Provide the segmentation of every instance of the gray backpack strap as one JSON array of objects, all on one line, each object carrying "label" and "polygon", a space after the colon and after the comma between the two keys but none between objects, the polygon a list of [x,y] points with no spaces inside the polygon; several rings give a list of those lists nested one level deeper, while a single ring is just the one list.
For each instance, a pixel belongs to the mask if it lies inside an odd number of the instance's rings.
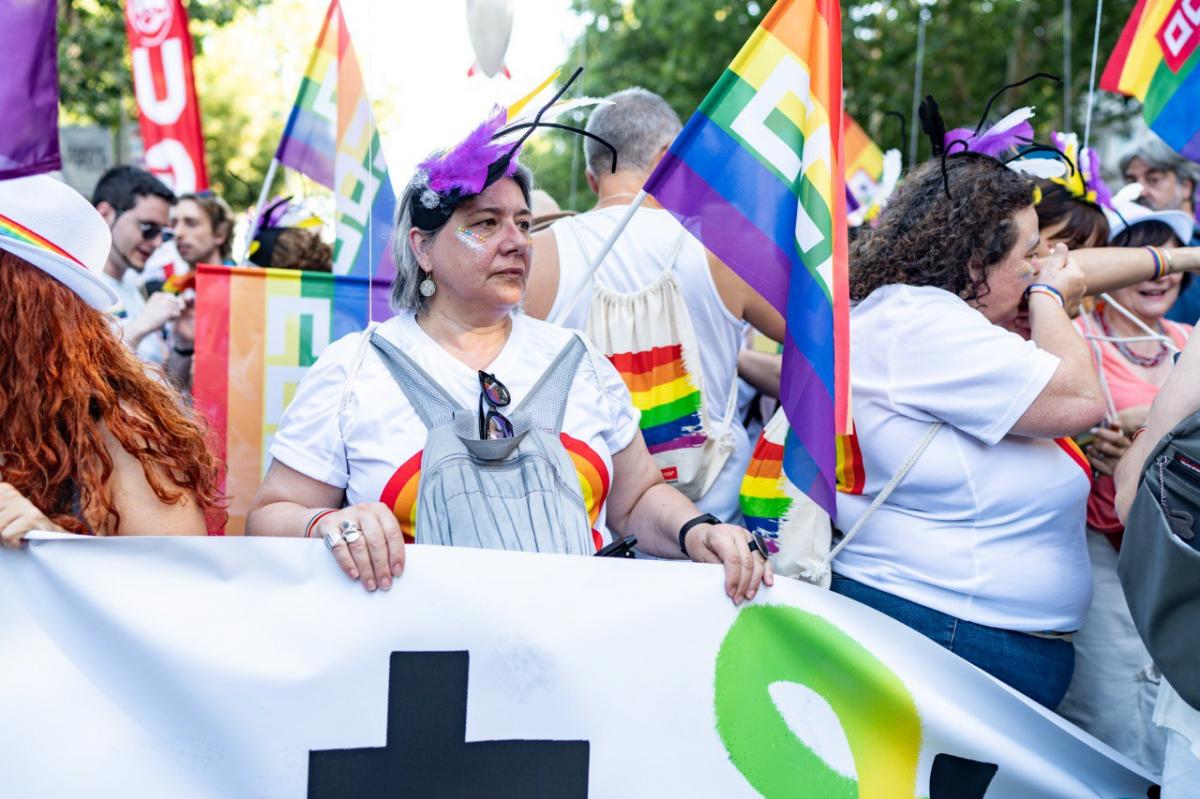
[{"label": "gray backpack strap", "polygon": [[554,434],[561,432],[569,392],[579,365],[586,351],[586,346],[577,332],[547,368],[526,397],[515,410],[528,413],[536,426]]},{"label": "gray backpack strap", "polygon": [[370,336],[371,343],[397,384],[406,396],[422,421],[429,429],[453,422],[455,410],[463,410],[454,399],[413,360],[376,332]]}]

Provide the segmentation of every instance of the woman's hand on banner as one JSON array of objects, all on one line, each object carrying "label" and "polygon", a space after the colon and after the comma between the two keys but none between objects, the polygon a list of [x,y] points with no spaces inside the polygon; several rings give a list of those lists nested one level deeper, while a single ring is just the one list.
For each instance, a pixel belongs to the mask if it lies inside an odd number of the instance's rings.
[{"label": "woman's hand on banner", "polygon": [[359,580],[369,592],[378,588],[389,589],[393,580],[402,574],[405,562],[405,546],[402,531],[391,510],[381,502],[357,504],[323,516],[314,527],[313,536],[323,538],[343,571],[352,579]]},{"label": "woman's hand on banner", "polygon": [[719,563],[725,568],[725,593],[736,605],[753,599],[760,585],[773,586],[773,569],[764,554],[751,549],[750,545],[753,540],[747,530],[739,526],[727,524],[713,525],[703,524],[693,528],[686,537],[687,554],[694,562]]},{"label": "woman's hand on banner", "polygon": [[0,542],[5,548],[18,549],[26,533],[33,531],[67,532],[64,528],[54,523],[38,508],[10,484],[0,482]]}]

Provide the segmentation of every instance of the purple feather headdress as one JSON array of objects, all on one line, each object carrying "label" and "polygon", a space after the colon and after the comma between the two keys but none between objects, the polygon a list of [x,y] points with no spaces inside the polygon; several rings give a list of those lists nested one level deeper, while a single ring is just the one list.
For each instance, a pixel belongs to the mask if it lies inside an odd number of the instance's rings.
[{"label": "purple feather headdress", "polygon": [[[611,145],[592,134],[572,126],[542,121],[542,117],[555,104],[582,72],[579,67],[547,104],[540,109],[530,122],[518,122],[507,126],[509,113],[507,108],[496,106],[489,117],[464,140],[452,148],[433,155],[421,162],[410,186],[411,194],[411,216],[414,226],[424,230],[435,230],[447,221],[461,202],[480,193],[501,178],[515,175],[519,166],[517,156],[526,139],[539,127],[550,127],[572,131],[599,141],[613,153],[613,171],[616,172],[616,152]],[[522,128],[526,131],[514,140],[514,134]]]},{"label": "purple feather headdress", "polygon": [[[919,108],[922,129],[930,140],[933,156],[941,159],[944,187],[949,197],[950,191],[946,159],[955,155],[968,153],[992,158],[1018,172],[1029,172],[1032,161],[1023,159],[1023,155],[1032,151],[1046,151],[1061,154],[1059,150],[1034,142],[1032,126],[1029,122],[1033,115],[1033,107],[1024,107],[1012,112],[983,132],[984,127],[993,104],[1005,92],[1038,78],[1047,78],[1061,83],[1061,78],[1045,73],[1037,73],[1021,81],[1005,86],[991,96],[975,129],[959,128],[946,132],[945,125],[936,101],[927,95]],[[1066,165],[1046,159],[1039,159],[1036,168],[1047,171],[1042,165],[1054,164],[1051,174],[1059,175]],[[1006,154],[1015,150],[1019,152],[1012,155]]]},{"label": "purple feather headdress", "polygon": [[483,191],[488,181],[493,164],[501,164],[495,179],[512,176],[518,167],[516,157],[520,145],[494,143],[493,139],[503,127],[507,119],[507,108],[498,106],[493,109],[492,115],[459,144],[445,152],[434,154],[420,163],[418,168],[429,188],[441,196],[457,191],[465,195],[474,195]]},{"label": "purple feather headdress", "polygon": [[1034,136],[1032,127],[1028,120],[1033,117],[1034,111],[1033,107],[1025,107],[1014,111],[986,130],[981,133],[978,127],[973,131],[967,128],[957,128],[946,134],[944,146],[947,152],[952,153],[956,146],[966,150],[995,158],[1013,149],[1033,142]]}]

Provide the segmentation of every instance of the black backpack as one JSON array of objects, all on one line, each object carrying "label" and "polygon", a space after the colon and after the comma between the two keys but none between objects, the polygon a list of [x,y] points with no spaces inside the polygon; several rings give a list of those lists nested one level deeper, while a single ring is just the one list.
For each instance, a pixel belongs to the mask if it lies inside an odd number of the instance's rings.
[{"label": "black backpack", "polygon": [[1200,709],[1200,538],[1197,534],[1200,523],[1200,411],[1178,424],[1153,450],[1147,460],[1127,521],[1118,562],[1118,572],[1135,625],[1150,654],[1167,681],[1192,708]]}]

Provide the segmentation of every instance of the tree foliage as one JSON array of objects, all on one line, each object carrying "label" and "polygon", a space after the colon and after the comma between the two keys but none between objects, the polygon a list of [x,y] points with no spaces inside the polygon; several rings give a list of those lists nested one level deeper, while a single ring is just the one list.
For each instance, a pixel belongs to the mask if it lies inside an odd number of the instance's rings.
[{"label": "tree foliage", "polygon": [[[117,134],[123,123],[137,121],[123,0],[58,0],[58,59],[60,102],[66,121],[102,125]],[[227,140],[228,131],[238,131],[243,121],[234,104],[226,98],[208,98],[202,95],[200,99],[211,183],[216,190],[239,206],[248,190],[245,186],[252,183],[257,187],[276,142],[262,143],[267,152],[265,158],[258,154],[251,158],[253,174],[233,175],[226,171],[227,150],[237,143]],[[267,4],[271,0],[189,0],[186,5],[197,55],[203,52],[205,34],[229,24],[241,13]],[[209,135],[214,130],[223,134],[219,139]]]},{"label": "tree foliage", "polygon": [[[1039,71],[1062,76],[1064,69],[1064,20],[1068,18],[1065,4],[1075,2],[1069,15],[1072,44],[1068,83],[1072,124],[1082,133],[1096,5],[1068,0],[942,0],[925,6],[906,0],[848,0],[842,5],[843,63],[846,108],[882,147],[900,147],[907,160],[908,142],[901,143],[899,124],[885,115],[886,110],[911,116],[919,21],[923,7],[928,15],[923,91],[936,97],[950,126],[974,125],[994,90]],[[572,63],[585,65],[581,92],[601,96],[637,84],[662,94],[685,120],[691,114],[771,7],[766,0],[572,0],[588,25],[572,51]],[[1061,129],[1064,118],[1064,87],[1041,80],[1012,91],[998,101],[991,117],[1020,105],[1037,105],[1037,131],[1044,140],[1050,129]],[[537,153],[538,181],[565,204],[570,204],[572,144],[560,144]],[[1101,70],[1134,4],[1133,0],[1110,0],[1105,4],[1100,35]],[[1109,97],[1099,110],[1094,125],[1108,117],[1128,113],[1127,104]],[[575,174],[575,207],[589,205],[585,183]],[[928,155],[928,144],[922,140],[919,158]]]}]

